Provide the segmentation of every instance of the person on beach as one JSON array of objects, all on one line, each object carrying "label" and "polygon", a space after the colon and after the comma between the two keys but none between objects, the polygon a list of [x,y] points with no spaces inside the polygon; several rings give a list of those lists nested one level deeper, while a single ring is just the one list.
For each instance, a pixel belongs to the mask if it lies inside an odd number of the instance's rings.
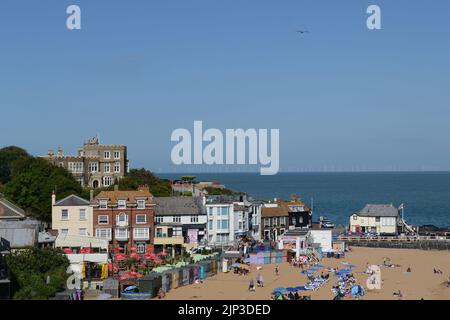
[{"label": "person on beach", "polygon": [[412,271],[410,267],[408,267],[406,272],[409,273],[413,272]]},{"label": "person on beach", "polygon": [[275,268],[275,273],[278,278],[279,275],[279,268],[277,264]]},{"label": "person on beach", "polygon": [[249,291],[255,292],[253,291],[255,291],[255,286],[254,281],[252,278],[249,283]]},{"label": "person on beach", "polygon": [[448,287],[450,287],[450,277],[448,277],[447,286]]}]

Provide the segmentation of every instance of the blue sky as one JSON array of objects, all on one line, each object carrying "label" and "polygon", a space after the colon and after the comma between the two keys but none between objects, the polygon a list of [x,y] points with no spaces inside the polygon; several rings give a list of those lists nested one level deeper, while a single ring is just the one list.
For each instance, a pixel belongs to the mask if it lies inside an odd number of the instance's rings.
[{"label": "blue sky", "polygon": [[[266,0],[230,1],[219,0],[127,1],[75,1],[49,0],[43,1],[1,0],[0,8],[0,103],[2,122],[0,129],[0,146],[18,145],[37,155],[45,154],[49,148],[63,147],[66,153],[74,153],[82,141],[99,133],[103,143],[127,143],[132,167],[144,166],[157,172],[174,170],[170,160],[171,132],[178,127],[192,129],[194,120],[202,120],[206,128],[280,128],[280,168],[285,171],[364,170],[450,170],[450,2],[446,0],[424,1],[270,1]],[[369,4],[378,4],[382,10],[382,31],[369,31],[366,27],[366,9]],[[82,11],[82,31],[66,30],[66,6],[78,4]],[[301,36],[295,32],[299,29],[308,29],[311,33]],[[206,168],[196,167],[189,169],[201,171]]]}]

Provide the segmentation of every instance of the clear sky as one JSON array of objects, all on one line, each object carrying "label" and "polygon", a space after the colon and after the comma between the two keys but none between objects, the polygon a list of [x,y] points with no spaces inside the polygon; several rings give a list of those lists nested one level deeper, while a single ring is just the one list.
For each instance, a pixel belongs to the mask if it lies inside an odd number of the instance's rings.
[{"label": "clear sky", "polygon": [[[0,146],[17,145],[36,155],[45,154],[49,148],[63,147],[65,153],[73,153],[84,140],[99,133],[103,143],[127,144],[132,167],[144,166],[157,172],[172,172],[170,133],[177,128],[192,128],[194,120],[202,120],[206,128],[280,128],[280,170],[450,170],[450,0],[342,1],[259,0],[77,1],[49,0],[41,1],[1,0],[0,5]],[[82,13],[82,30],[70,31],[66,28],[66,7],[71,4],[80,5]],[[382,31],[369,31],[366,26],[368,4],[378,4],[382,10]],[[298,35],[298,29],[308,29],[310,34]]]}]

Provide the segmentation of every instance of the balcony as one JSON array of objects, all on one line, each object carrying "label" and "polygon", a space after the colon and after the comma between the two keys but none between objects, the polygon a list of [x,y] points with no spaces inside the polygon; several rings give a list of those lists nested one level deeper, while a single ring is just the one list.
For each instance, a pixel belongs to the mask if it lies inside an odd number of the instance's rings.
[{"label": "balcony", "polygon": [[184,238],[183,236],[179,236],[167,237],[166,235],[162,235],[160,236],[156,236],[154,239],[154,245],[175,245],[179,244],[180,245],[184,244]]}]

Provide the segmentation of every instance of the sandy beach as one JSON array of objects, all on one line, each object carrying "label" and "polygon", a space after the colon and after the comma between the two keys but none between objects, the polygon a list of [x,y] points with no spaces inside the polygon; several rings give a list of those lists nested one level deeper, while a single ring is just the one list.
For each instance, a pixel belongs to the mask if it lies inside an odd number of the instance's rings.
[{"label": "sandy beach", "polygon": [[[450,288],[446,286],[447,280],[450,275],[450,251],[431,251],[400,249],[367,248],[353,247],[351,252],[347,253],[345,259],[322,259],[321,264],[325,267],[344,269],[343,261],[355,265],[354,274],[359,284],[366,288],[366,281],[369,275],[365,273],[367,263],[371,264],[382,265],[384,258],[388,257],[391,263],[400,266],[392,268],[381,267],[382,288],[378,290],[366,290],[366,295],[361,299],[368,300],[399,300],[393,293],[401,289],[403,300],[416,300],[420,299],[431,300],[450,300]],[[262,270],[252,270],[249,275],[242,276],[231,273],[221,273],[216,276],[207,279],[201,284],[195,284],[178,288],[167,293],[166,299],[177,300],[187,300],[191,299],[206,300],[265,300],[269,299],[274,288],[283,287],[301,286],[306,284],[307,276],[300,273],[301,269],[293,267],[287,263],[279,264],[279,277],[275,275],[275,265],[264,265]],[[299,295],[309,295],[314,300],[331,300],[334,296],[331,290],[332,286],[336,285],[338,278],[331,276],[329,282],[316,291],[300,291]],[[263,288],[256,288],[256,292],[248,292],[249,279],[255,279],[258,273],[262,275],[265,283]],[[443,274],[434,274],[433,268],[442,270]],[[326,274],[326,269],[320,269],[317,274],[323,270]],[[409,267],[411,272],[406,272]]]}]

